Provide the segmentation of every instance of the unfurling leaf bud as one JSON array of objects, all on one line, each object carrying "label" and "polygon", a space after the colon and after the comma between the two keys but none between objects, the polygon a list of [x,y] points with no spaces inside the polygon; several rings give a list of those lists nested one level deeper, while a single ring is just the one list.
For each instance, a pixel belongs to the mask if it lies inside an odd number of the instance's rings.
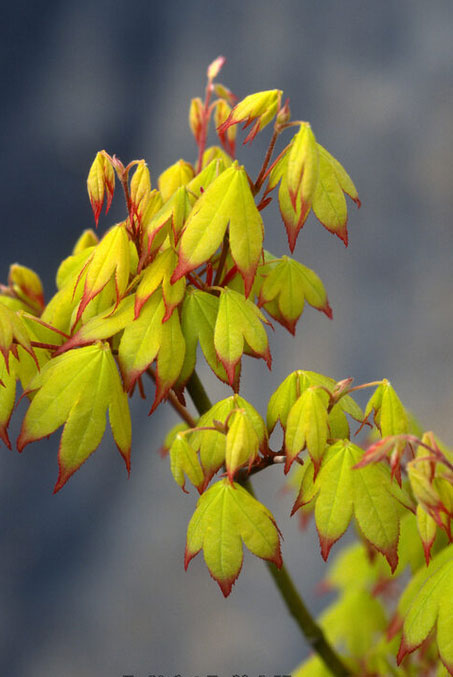
[{"label": "unfurling leaf bud", "polygon": [[164,204],[179,187],[187,184],[194,176],[194,170],[191,164],[180,159],[161,174],[158,179],[158,185]]},{"label": "unfurling leaf bud", "polygon": [[91,166],[87,180],[87,187],[89,196],[95,219],[96,227],[97,226],[104,199],[106,193],[106,214],[108,211],[112,201],[115,183],[115,173],[108,154],[104,151],[98,152],[92,165]]},{"label": "unfurling leaf bud", "polygon": [[212,81],[218,74],[225,63],[226,62],[226,58],[222,56],[219,56],[210,64],[207,70],[207,76],[209,81]]},{"label": "unfurling leaf bud", "polygon": [[290,120],[291,117],[289,103],[289,99],[287,98],[283,107],[279,111],[276,118],[276,127],[278,127],[287,124]]},{"label": "unfurling leaf bud", "polygon": [[43,310],[45,305],[44,300],[43,289],[41,281],[38,275],[32,270],[24,266],[17,264],[12,264],[9,271],[8,282],[9,286],[16,296],[34,311],[40,314]]},{"label": "unfurling leaf bud", "polygon": [[196,143],[200,144],[202,126],[203,116],[203,105],[202,100],[198,97],[191,99],[191,102],[189,112],[189,125],[192,132],[195,138]]},{"label": "unfurling leaf bud", "polygon": [[149,170],[144,160],[139,160],[136,170],[130,182],[130,197],[133,211],[137,216],[139,223],[146,208],[151,190],[151,182]]},{"label": "unfurling leaf bud", "polygon": [[234,107],[227,120],[217,130],[219,134],[224,134],[230,126],[238,123],[245,122],[244,129],[253,122],[255,123],[243,143],[253,140],[258,132],[266,126],[275,115],[279,107],[282,93],[282,90],[268,90],[247,96]]}]

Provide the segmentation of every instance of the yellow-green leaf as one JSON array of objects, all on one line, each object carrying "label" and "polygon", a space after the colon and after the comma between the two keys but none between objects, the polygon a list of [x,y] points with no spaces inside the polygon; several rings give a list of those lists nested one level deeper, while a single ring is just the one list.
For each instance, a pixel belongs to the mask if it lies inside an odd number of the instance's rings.
[{"label": "yellow-green leaf", "polygon": [[158,289],[148,300],[143,307],[140,316],[126,326],[119,345],[118,354],[119,362],[124,380],[126,389],[131,390],[137,380],[157,356],[161,344],[162,328],[162,322],[165,311],[161,293]]},{"label": "yellow-green leaf", "polygon": [[245,410],[240,409],[232,413],[228,423],[228,430],[226,436],[225,461],[228,477],[232,480],[237,470],[242,466],[248,463],[250,468],[258,453],[259,443],[258,436],[250,419]]},{"label": "yellow-green leaf", "polygon": [[278,568],[282,564],[278,531],[273,517],[269,510],[237,483],[231,484],[227,478],[218,482],[200,496],[196,510],[188,526],[185,556],[185,569],[196,554],[203,548],[204,558],[211,575],[218,583],[225,597],[229,595],[241,569],[243,557],[242,541],[252,553],[264,559],[274,562]]},{"label": "yellow-green leaf", "polygon": [[195,204],[187,222],[180,241],[179,262],[173,277],[173,282],[210,259],[220,246],[229,223],[231,253],[244,280],[246,295],[250,292],[262,249],[263,235],[263,226],[261,217],[255,205],[244,169],[235,162],[211,183]]},{"label": "yellow-green leaf", "polygon": [[118,303],[124,294],[128,285],[130,270],[130,255],[129,242],[125,226],[120,224],[110,229],[95,248],[93,253],[88,263],[83,294],[78,309],[76,321],[80,319],[85,308],[94,297],[99,294],[109,281],[113,278],[115,282],[116,296]]},{"label": "yellow-green leaf", "polygon": [[239,362],[244,351],[244,340],[255,355],[264,358],[270,369],[271,361],[267,335],[263,325],[266,320],[257,306],[241,294],[229,289],[225,288],[221,294],[214,335],[214,343],[217,355],[227,372],[229,383],[233,386],[236,366]]},{"label": "yellow-green leaf", "polygon": [[109,346],[100,342],[93,345],[69,351],[47,362],[30,384],[29,392],[36,391],[24,419],[17,444],[20,452],[26,444],[51,434],[64,423],[59,450],[59,474],[55,488],[57,492],[69,478],[99,445],[105,429],[106,421],[106,410],[110,409],[112,428],[115,440],[129,471],[130,461],[130,428],[128,404],[122,393],[121,381]]},{"label": "yellow-green leaf", "polygon": [[424,641],[434,628],[440,658],[450,674],[453,674],[453,645],[451,627],[451,621],[453,614],[453,546],[450,545],[434,557],[427,568],[423,568],[413,577],[400,600],[399,607],[400,614],[404,614],[403,634],[397,660],[399,665],[406,654],[412,652]]}]

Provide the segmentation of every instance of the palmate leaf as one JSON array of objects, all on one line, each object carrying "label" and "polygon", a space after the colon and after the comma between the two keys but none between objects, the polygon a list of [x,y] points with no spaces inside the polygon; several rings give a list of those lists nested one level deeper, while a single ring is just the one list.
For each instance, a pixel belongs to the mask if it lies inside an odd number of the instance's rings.
[{"label": "palmate leaf", "polygon": [[[332,393],[333,393],[337,384],[335,380],[331,378],[315,372],[306,370],[297,370],[288,375],[272,395],[269,401],[267,413],[267,426],[270,434],[279,420],[282,428],[286,429],[288,416],[291,409],[300,395],[308,388],[312,386],[322,386]],[[363,417],[362,410],[349,394],[340,398],[334,409],[338,407],[357,421],[362,421]],[[329,426],[331,422],[329,419]]]},{"label": "palmate leaf", "polygon": [[272,515],[266,507],[254,498],[242,487],[236,483],[231,484],[228,478],[217,482],[199,497],[196,510],[191,519],[188,526],[185,556],[185,566],[186,570],[192,558],[203,548],[204,558],[211,575],[218,583],[225,597],[229,595],[242,567],[243,555],[242,541],[252,553],[266,560],[273,561],[279,569],[282,563],[280,548],[279,533]]},{"label": "palmate leaf", "polygon": [[242,100],[235,106],[226,120],[218,127],[217,132],[221,135],[226,133],[231,125],[233,125],[244,122],[244,129],[254,122],[255,123],[243,143],[252,142],[257,133],[269,123],[277,113],[280,103],[282,92],[281,90],[268,90],[249,95]]},{"label": "palmate leaf", "polygon": [[440,657],[449,674],[453,676],[453,636],[451,630],[451,619],[453,615],[453,548],[451,544],[434,557],[427,568],[422,567],[410,582],[400,600],[398,607],[398,614],[404,617],[403,632],[397,660],[399,665],[406,655],[419,647],[435,627],[435,635]]},{"label": "palmate leaf", "polygon": [[263,326],[263,322],[267,322],[264,316],[254,303],[247,299],[241,294],[226,288],[221,293],[214,334],[214,344],[217,355],[224,367],[228,376],[229,385],[234,385],[236,367],[240,360],[244,351],[244,340],[255,355],[263,358],[270,369],[271,365],[271,358],[266,331]]},{"label": "palmate leaf", "polygon": [[212,182],[195,204],[190,214],[181,237],[179,252],[179,262],[171,280],[174,282],[210,259],[220,246],[229,223],[229,241],[232,256],[244,281],[246,297],[250,292],[262,251],[264,232],[261,216],[255,204],[244,168],[235,162]]},{"label": "palmate leaf", "polygon": [[28,391],[35,394],[25,416],[17,443],[19,452],[29,443],[47,436],[64,424],[58,455],[59,474],[54,491],[58,491],[71,476],[100,444],[105,429],[107,408],[114,439],[129,471],[130,465],[131,426],[127,397],[123,389],[120,376],[108,344],[99,342],[93,345],[68,351],[46,363],[29,385]]},{"label": "palmate leaf", "polygon": [[[303,311],[305,300],[313,307],[325,313],[331,319],[332,313],[323,284],[315,272],[289,257],[284,256],[271,267],[267,264],[260,271],[264,278],[259,294],[259,306],[264,309],[294,335],[296,324]],[[275,312],[274,307],[268,303],[271,301],[277,301],[277,312]]]},{"label": "palmate leaf", "polygon": [[399,503],[406,505],[409,501],[402,489],[392,481],[389,468],[379,464],[355,469],[363,455],[363,450],[348,440],[341,440],[330,446],[325,453],[321,467],[309,495],[305,497],[302,487],[293,509],[293,513],[308,501],[315,500],[315,517],[323,559],[327,559],[332,546],[345,532],[354,513],[359,528],[364,537],[379,551],[386,557],[393,572],[398,564],[397,548],[402,507]]}]

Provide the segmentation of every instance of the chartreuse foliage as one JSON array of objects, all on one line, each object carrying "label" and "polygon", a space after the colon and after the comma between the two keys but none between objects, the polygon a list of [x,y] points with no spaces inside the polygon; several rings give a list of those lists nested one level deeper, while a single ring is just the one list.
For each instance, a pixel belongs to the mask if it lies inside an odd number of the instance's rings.
[{"label": "chartreuse foliage", "polygon": [[[166,437],[163,449],[169,455],[171,474],[185,492],[190,484],[201,494],[186,533],[185,568],[199,551],[225,596],[229,594],[243,563],[243,546],[267,562],[287,604],[317,653],[293,675],[453,675],[453,561],[451,525],[453,514],[453,453],[431,432],[422,430],[408,413],[388,379],[352,386],[352,378],[337,379],[296,366],[269,397],[266,420],[238,391],[244,355],[262,359],[271,369],[272,319],[294,334],[306,304],[332,317],[326,289],[310,263],[265,251],[264,212],[271,199],[277,198],[291,253],[303,226],[312,212],[326,229],[348,243],[346,194],[359,206],[358,192],[345,169],[318,141],[309,122],[291,119],[288,102],[282,104],[282,91],[275,89],[251,94],[240,101],[216,79],[225,59],[219,57],[208,69],[205,99],[193,98],[188,120],[199,151],[195,164],[180,158],[154,180],[144,159],[126,164],[101,149],[88,172],[88,193],[97,227],[104,203],[108,212],[117,183],[125,195],[124,219],[98,234],[86,229],[56,273],[56,292],[46,302],[38,274],[19,264],[12,265],[6,285],[0,285],[0,439],[11,448],[8,427],[20,387],[28,403],[17,443],[18,450],[61,429],[56,492],[100,445],[108,417],[114,441],[130,470],[131,430],[128,399],[137,389],[145,397],[145,376],[155,383],[151,413],[166,399],[184,419]],[[281,468],[296,496],[293,511],[304,524],[314,518],[323,559],[352,524],[358,540],[338,553],[324,584],[338,591],[337,601],[324,611],[318,628],[305,609],[282,563],[279,528],[268,508],[253,496],[248,477],[268,467]],[[251,142],[265,127],[272,127],[270,143],[256,180],[235,157],[238,124],[251,127],[243,143]],[[199,358],[233,393],[211,406],[195,370]],[[219,145],[207,146],[208,125],[213,116]],[[355,398],[358,390],[372,389],[363,412]],[[278,423],[283,431],[283,443],[274,448],[273,431]],[[187,393],[195,403],[199,418],[195,419],[186,406]],[[291,136],[277,155],[277,144],[288,132]],[[354,437],[366,427],[370,441]]]}]

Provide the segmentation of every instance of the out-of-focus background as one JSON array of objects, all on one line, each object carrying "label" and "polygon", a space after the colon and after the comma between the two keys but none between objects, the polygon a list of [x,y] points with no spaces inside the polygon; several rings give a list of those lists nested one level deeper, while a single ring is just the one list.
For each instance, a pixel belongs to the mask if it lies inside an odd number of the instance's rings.
[{"label": "out-of-focus background", "polygon": [[[2,71],[0,194],[1,225],[0,280],[6,281],[9,264],[16,261],[36,269],[44,281],[47,299],[53,294],[55,270],[83,229],[94,225],[84,180],[96,151],[103,148],[125,160],[145,157],[155,183],[160,172],[177,159],[195,160],[196,149],[186,121],[190,97],[203,94],[205,67],[220,53],[228,59],[219,79],[241,97],[255,91],[280,87],[290,99],[294,118],[310,120],[318,140],[343,162],[357,184],[363,205],[359,212],[350,202],[349,249],[310,218],[299,239],[295,256],[319,273],[327,288],[335,320],[307,308],[294,340],[279,327],[270,340],[275,364],[271,375],[262,364],[244,363],[243,392],[264,414],[269,393],[295,367],[317,370],[339,379],[353,375],[358,383],[388,376],[405,404],[449,442],[453,436],[453,302],[453,187],[453,4],[447,1],[394,0],[378,3],[293,0],[178,1],[131,0],[3,3],[0,47]],[[149,675],[287,674],[308,652],[261,562],[246,554],[243,571],[229,598],[225,601],[199,556],[185,574],[182,567],[186,525],[196,502],[196,494],[183,495],[156,452],[167,427],[177,420],[172,411],[163,405],[151,419],[147,418],[149,403],[133,404],[134,440],[130,480],[110,438],[57,495],[51,495],[57,474],[58,435],[26,448],[22,455],[0,449],[0,674],[12,677],[143,677]],[[281,494],[282,476],[276,469],[256,478],[257,493],[274,512],[284,536],[283,556],[312,609],[318,612],[326,602],[313,589],[324,569],[313,529],[301,534],[295,519],[290,520],[291,497]],[[278,210],[267,209],[268,248],[279,254],[287,252]],[[240,158],[257,168],[268,137],[264,131],[250,149],[240,150]],[[111,215],[101,217],[100,232],[122,217],[121,198],[117,197]],[[213,399],[229,393],[201,368]],[[11,428],[17,432],[23,402]]]}]

